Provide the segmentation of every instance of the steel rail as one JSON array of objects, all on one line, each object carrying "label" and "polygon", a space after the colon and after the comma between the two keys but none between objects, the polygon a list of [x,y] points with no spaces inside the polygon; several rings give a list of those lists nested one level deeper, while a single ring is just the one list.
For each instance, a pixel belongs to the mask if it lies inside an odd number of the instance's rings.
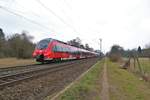
[{"label": "steel rail", "polygon": [[4,68],[0,68],[0,76],[6,75],[12,73],[19,71],[28,70],[39,67],[42,65],[51,65],[63,63],[73,61],[75,60],[67,60],[67,61],[53,62],[53,61],[43,64],[35,64],[20,66],[16,66]]},{"label": "steel rail", "polygon": [[86,60],[81,61],[83,60],[79,61],[71,62],[70,64],[70,62],[66,64],[67,63],[63,63],[58,65],[54,65],[50,67],[44,68],[40,68],[39,70],[39,68],[35,70],[25,71],[27,72],[22,72],[14,74],[2,76],[0,78],[0,88],[5,88],[3,87],[9,86],[22,81],[34,78],[35,77],[41,76],[46,74],[54,72],[65,69],[66,68],[70,68],[68,67],[72,68],[69,66],[74,66],[74,64],[81,64],[78,62],[85,62]]}]

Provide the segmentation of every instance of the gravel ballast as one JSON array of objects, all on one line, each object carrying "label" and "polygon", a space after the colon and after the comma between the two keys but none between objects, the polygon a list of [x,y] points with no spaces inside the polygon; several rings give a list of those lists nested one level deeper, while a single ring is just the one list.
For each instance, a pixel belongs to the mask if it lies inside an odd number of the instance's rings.
[{"label": "gravel ballast", "polygon": [[61,90],[66,86],[73,81],[78,77],[84,72],[97,62],[99,60],[96,58],[91,58],[89,59],[79,60],[79,63],[74,64],[69,68],[59,71],[52,73],[50,73],[44,76],[31,80],[19,83],[19,84],[9,87],[3,88],[5,89],[0,90],[0,100],[43,100],[46,96],[50,95],[54,95],[55,94]]}]

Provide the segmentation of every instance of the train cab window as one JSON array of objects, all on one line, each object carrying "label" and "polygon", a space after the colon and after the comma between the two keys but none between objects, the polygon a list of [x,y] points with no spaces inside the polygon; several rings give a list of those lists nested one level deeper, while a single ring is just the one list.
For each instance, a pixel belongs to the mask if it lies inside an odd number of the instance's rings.
[{"label": "train cab window", "polygon": [[53,40],[49,38],[50,39],[45,39],[40,41],[36,46],[36,49],[38,49],[42,50],[47,48],[49,43]]}]

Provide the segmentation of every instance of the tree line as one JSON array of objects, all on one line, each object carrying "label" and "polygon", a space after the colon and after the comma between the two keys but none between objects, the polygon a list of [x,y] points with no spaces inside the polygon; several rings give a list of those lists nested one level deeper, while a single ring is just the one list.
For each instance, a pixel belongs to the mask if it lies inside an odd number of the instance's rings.
[{"label": "tree line", "polygon": [[35,45],[32,41],[33,37],[26,34],[28,33],[26,31],[22,31],[22,33],[20,34],[16,33],[12,35],[6,37],[5,34],[1,28],[0,29],[0,58],[13,57],[27,59],[25,58],[30,58],[32,57],[32,53],[35,47]]},{"label": "tree line", "polygon": [[142,49],[140,46],[136,49],[131,49],[133,50],[127,49],[129,50],[124,50],[124,48],[118,45],[113,45],[111,48],[110,52],[107,53],[107,55],[110,59],[110,60],[114,61],[118,61],[118,60],[122,58],[120,57],[129,57],[135,55],[139,57],[145,57],[150,58],[150,45],[148,46],[149,45],[145,46],[146,47]]},{"label": "tree line", "polygon": [[91,51],[95,51],[94,50],[93,48],[89,46],[90,45],[86,43],[85,45],[83,44],[82,43],[81,39],[78,37],[74,39],[67,42],[67,44],[74,46],[79,48],[84,49]]},{"label": "tree line", "polygon": [[[0,58],[13,57],[19,58],[20,60],[20,58],[23,59],[32,58],[32,53],[34,49],[36,44],[35,45],[32,41],[33,37],[26,34],[29,32],[25,31],[21,31],[23,32],[21,34],[17,33],[16,33],[12,35],[6,36],[4,32],[3,33],[3,29],[0,28]],[[91,51],[94,51],[94,49],[87,44],[83,45],[81,40],[78,36],[77,38],[71,40],[67,42],[68,44],[84,49]]]}]

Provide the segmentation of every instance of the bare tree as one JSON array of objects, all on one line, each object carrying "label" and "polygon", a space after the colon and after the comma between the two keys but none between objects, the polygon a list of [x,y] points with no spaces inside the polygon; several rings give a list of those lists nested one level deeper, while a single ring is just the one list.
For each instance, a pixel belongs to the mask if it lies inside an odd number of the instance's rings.
[{"label": "bare tree", "polygon": [[80,47],[81,43],[81,40],[78,36],[77,38],[69,41],[67,43],[74,46],[79,47]]},{"label": "bare tree", "polygon": [[5,55],[5,49],[4,51],[5,45],[5,35],[2,29],[0,27],[0,57],[4,57]]}]

